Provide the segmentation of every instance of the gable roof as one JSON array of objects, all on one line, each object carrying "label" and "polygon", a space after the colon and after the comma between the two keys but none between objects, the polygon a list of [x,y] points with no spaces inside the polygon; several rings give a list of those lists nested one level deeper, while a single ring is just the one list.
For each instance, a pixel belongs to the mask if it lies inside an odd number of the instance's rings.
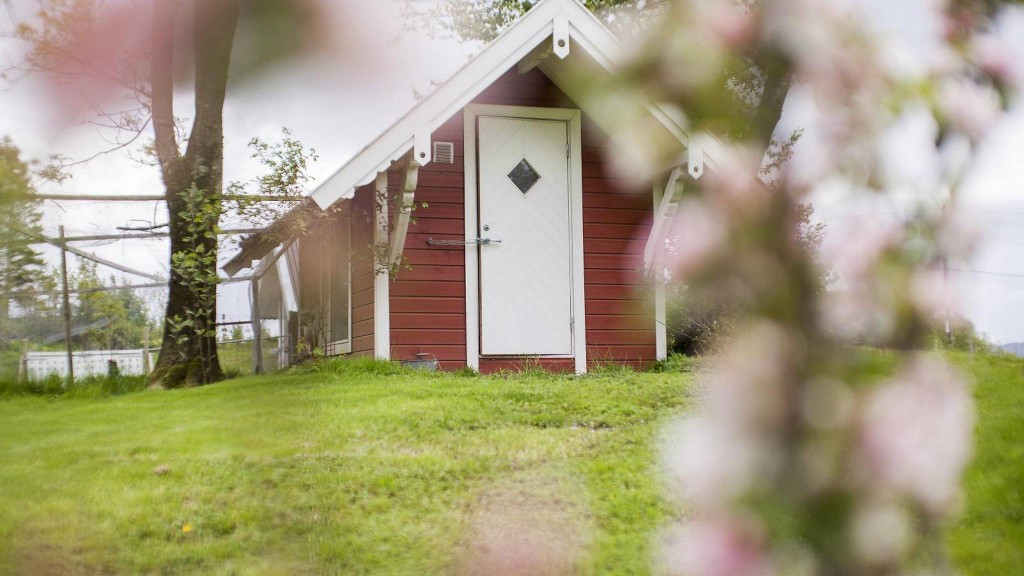
[{"label": "gable roof", "polygon": [[[551,42],[552,57],[543,58],[537,65],[560,89],[577,102],[585,101],[579,97],[580,87],[575,85],[566,67],[569,54],[581,53],[607,73],[613,73],[621,62],[623,50],[619,42],[597,17],[577,0],[543,0],[489,44],[448,80],[312,191],[310,196],[323,210],[340,200],[352,197],[356,188],[372,182],[378,172],[383,171],[413,148],[415,160],[422,164],[430,162],[430,137],[434,131],[464,107],[508,70],[533,54],[546,42]],[[647,109],[668,132],[683,145],[689,143],[680,114],[656,105],[648,105]],[[709,160],[713,162],[714,152],[708,150]]]},{"label": "gable roof", "polygon": [[[266,229],[243,240],[240,251],[223,268],[232,276],[292,236],[317,207],[324,210],[340,201],[352,198],[357,188],[373,182],[376,176],[407,156],[422,165],[431,161],[431,134],[508,71],[517,65],[538,68],[569,98],[585,108],[588,103],[586,82],[580,83],[580,71],[614,74],[623,61],[624,51],[619,41],[592,12],[578,0],[541,0],[521,18],[488,44],[462,68],[337,170],[310,193],[305,203]],[[657,103],[646,103],[643,108],[664,129],[663,138],[679,144],[680,152],[691,145],[681,112]],[[711,136],[703,135],[694,144],[702,161],[714,167],[725,154],[723,146]],[[665,171],[688,161],[684,154],[666,161]],[[609,131],[602,113],[590,114],[594,122]]]}]

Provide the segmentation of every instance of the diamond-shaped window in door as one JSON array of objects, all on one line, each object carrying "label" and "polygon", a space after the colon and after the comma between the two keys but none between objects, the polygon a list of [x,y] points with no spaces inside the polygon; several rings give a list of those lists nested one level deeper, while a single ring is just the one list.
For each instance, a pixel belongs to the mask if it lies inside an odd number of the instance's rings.
[{"label": "diamond-shaped window in door", "polygon": [[528,193],[531,188],[539,181],[541,177],[531,165],[524,158],[506,175],[519,189],[524,195]]}]

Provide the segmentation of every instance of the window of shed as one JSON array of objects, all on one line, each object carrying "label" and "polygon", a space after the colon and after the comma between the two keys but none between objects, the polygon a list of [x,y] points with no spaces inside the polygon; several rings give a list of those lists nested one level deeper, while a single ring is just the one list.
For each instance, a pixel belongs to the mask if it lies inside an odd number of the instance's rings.
[{"label": "window of shed", "polygon": [[[338,348],[340,344],[349,343],[351,336],[351,304],[350,227],[348,222],[338,222],[326,231],[326,244],[324,252],[327,290],[325,306],[327,310],[329,336],[328,341],[332,347]],[[351,348],[347,349],[330,350],[328,353],[340,354],[349,352]]]}]

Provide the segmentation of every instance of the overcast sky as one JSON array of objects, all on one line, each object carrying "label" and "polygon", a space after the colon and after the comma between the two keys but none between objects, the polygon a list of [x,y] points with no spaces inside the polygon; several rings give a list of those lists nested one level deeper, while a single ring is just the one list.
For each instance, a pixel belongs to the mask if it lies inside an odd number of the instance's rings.
[{"label": "overcast sky", "polygon": [[[349,59],[332,58],[295,63],[264,71],[263,76],[230,86],[225,111],[225,181],[247,178],[258,170],[245,145],[254,135],[275,141],[283,125],[291,129],[297,139],[317,150],[321,159],[310,170],[321,181],[415,104],[414,90],[425,92],[459,68],[479,46],[429,38],[402,28],[399,0],[346,0],[334,15],[332,26],[350,33],[355,21],[357,42],[349,42]],[[974,272],[952,272],[966,315],[996,342],[1024,341],[1024,306],[1018,303],[1024,293],[1024,191],[1024,114],[1018,105],[991,136],[965,189],[964,208],[987,233],[974,261],[953,266]],[[91,128],[67,129],[57,122],[47,90],[31,78],[0,94],[0,136],[8,134],[27,156],[42,159],[55,152],[82,159],[105,148],[104,143]],[[63,223],[69,235],[116,232],[115,227],[167,221],[164,207],[153,203],[65,203],[61,206],[46,202],[45,225],[51,235]],[[60,185],[45,185],[45,191],[72,194],[98,193],[113,194],[161,193],[158,170],[137,165],[120,152],[98,157],[77,169],[73,178]],[[880,15],[878,21],[905,38],[893,46],[894,61],[910,66],[925,53],[938,25],[921,11],[930,0],[891,1],[867,0],[863,3]],[[85,249],[136,268],[166,274],[168,253],[165,241],[149,240],[80,245]],[[881,218],[902,218],[901,205],[852,203],[838,196],[823,196],[816,201],[816,214],[830,226],[830,241],[835,241],[851,220],[866,213]],[[891,145],[893,157],[911,173],[925,169],[911,148],[929,135],[929,126],[910,122]],[[813,131],[797,93],[787,105],[783,128],[803,127],[810,131],[797,154],[813,154]],[[246,319],[247,291],[242,284],[224,288],[222,311],[229,319]],[[34,0],[14,0],[10,14],[0,14],[0,30],[10,31],[10,20],[32,17]],[[0,65],[15,60],[21,50],[16,41],[0,37]],[[1024,63],[1023,45],[1016,59]],[[1024,17],[1019,28],[1024,39]],[[186,107],[188,96],[178,99]]]}]

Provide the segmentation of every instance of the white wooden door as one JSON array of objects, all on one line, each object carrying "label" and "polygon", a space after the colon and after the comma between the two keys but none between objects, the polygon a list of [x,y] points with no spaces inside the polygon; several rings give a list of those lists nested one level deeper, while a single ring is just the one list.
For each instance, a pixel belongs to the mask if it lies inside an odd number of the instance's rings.
[{"label": "white wooden door", "polygon": [[479,237],[492,239],[492,243],[480,244],[480,354],[485,355],[573,355],[572,311],[572,245],[571,241],[568,142],[568,122],[480,115],[478,123],[479,161]]}]

